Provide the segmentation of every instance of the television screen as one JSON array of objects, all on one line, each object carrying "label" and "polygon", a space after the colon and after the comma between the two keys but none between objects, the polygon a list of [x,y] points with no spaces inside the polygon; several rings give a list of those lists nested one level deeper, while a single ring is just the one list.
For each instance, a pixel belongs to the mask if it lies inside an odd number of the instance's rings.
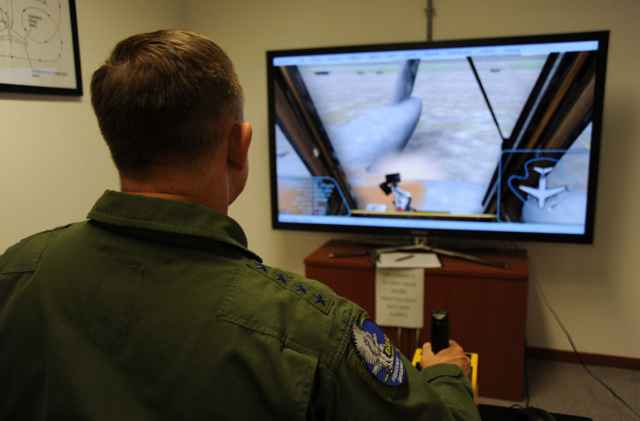
[{"label": "television screen", "polygon": [[608,37],[608,32],[586,33],[390,45],[376,45],[267,52],[269,95],[272,219],[274,228],[285,229],[443,237],[462,236],[487,239],[592,242]]}]

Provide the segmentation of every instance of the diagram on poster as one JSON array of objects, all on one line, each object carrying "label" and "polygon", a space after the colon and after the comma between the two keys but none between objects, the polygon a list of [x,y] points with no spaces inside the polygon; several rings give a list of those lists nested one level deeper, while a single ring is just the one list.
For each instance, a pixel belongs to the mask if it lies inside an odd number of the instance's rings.
[{"label": "diagram on poster", "polygon": [[74,49],[73,32],[75,15],[71,13],[70,0],[0,0],[0,83],[9,85],[47,87],[77,89],[76,71],[77,53]]}]

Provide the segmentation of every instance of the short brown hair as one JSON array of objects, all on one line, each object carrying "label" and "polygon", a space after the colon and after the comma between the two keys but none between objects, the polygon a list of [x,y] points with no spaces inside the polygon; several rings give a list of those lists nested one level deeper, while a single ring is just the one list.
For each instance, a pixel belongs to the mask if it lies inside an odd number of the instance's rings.
[{"label": "short brown hair", "polygon": [[204,36],[181,30],[164,30],[132,36],[118,43],[104,64],[93,75],[91,83],[92,104],[102,133],[121,176],[143,181],[152,177],[156,171],[168,168],[194,169],[215,154],[231,123],[241,121],[242,117],[243,92],[231,60],[217,44]]}]

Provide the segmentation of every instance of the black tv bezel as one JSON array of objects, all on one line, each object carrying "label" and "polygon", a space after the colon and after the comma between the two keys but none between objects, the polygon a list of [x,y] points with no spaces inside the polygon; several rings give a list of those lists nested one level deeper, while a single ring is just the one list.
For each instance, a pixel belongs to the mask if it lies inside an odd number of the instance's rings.
[{"label": "black tv bezel", "polygon": [[[593,244],[594,233],[598,172],[600,157],[605,83],[608,49],[609,31],[586,32],[455,40],[344,46],[266,51],[267,63],[269,146],[271,213],[272,227],[279,230],[362,234],[378,236],[411,236],[448,239],[471,239],[475,240]],[[589,173],[589,181],[587,191],[587,209],[584,234],[564,234],[438,229],[403,228],[323,224],[287,223],[278,221],[275,127],[276,123],[274,100],[274,72],[273,59],[282,56],[335,54],[362,52],[412,50],[421,49],[455,48],[560,42],[589,41],[598,41],[594,95],[594,106]]]}]

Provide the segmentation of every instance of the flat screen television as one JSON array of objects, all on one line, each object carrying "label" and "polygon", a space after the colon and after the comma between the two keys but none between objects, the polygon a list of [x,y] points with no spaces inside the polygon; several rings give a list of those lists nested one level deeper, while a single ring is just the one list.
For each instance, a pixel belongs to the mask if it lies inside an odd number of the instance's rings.
[{"label": "flat screen television", "polygon": [[597,176],[600,150],[608,32],[599,32],[468,40],[305,49],[267,52],[272,227],[280,229],[438,238],[458,237],[497,240],[591,243],[593,239]]}]

